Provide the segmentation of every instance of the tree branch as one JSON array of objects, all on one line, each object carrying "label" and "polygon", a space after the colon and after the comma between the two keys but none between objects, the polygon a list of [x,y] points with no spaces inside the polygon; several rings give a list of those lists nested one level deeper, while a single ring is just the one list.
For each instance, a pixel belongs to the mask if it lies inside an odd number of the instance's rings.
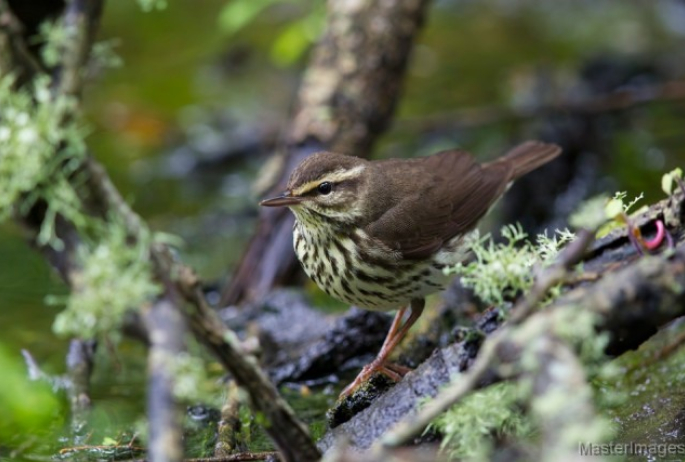
[{"label": "tree branch", "polygon": [[[148,315],[148,325],[153,329],[151,333],[159,336],[162,320],[157,311],[168,314],[175,289],[193,304],[186,313],[192,322],[194,334],[212,350],[241,386],[245,387],[250,395],[253,410],[263,415],[268,423],[265,430],[273,439],[286,461],[313,461],[319,459],[319,453],[307,430],[256,364],[255,360],[241,351],[236,336],[224,326],[207,304],[201,291],[199,282],[192,271],[173,259],[165,246],[157,245],[149,250],[157,276],[162,282],[173,281],[177,289],[165,284],[165,294]],[[112,219],[124,222],[132,242],[137,241],[144,228],[142,221],[125,202],[105,171],[94,159],[87,157],[77,174],[72,175],[73,187],[78,192],[83,212],[106,222]],[[101,0],[72,0],[68,8],[69,24],[73,29],[67,49],[71,56],[65,57],[56,91],[76,95],[80,93],[83,82],[82,70],[91,47],[95,20],[101,10]],[[76,252],[82,241],[76,227],[63,217],[57,216],[54,230],[64,244],[62,248],[56,249],[48,245],[37,246],[72,288],[78,272]],[[156,427],[172,414],[168,385],[163,388],[161,396],[154,395],[151,390],[169,377],[168,370],[160,366],[157,355],[166,356],[178,346],[152,337],[151,368],[158,375],[151,380],[150,408],[155,418],[150,420],[155,426],[151,433],[161,436],[175,433],[175,426]],[[37,203],[26,216],[17,217],[35,243],[45,217],[46,203]],[[171,444],[174,449],[168,453],[161,446],[160,439],[155,438],[155,455],[161,458],[177,459],[175,442]],[[4,35],[9,38],[23,41],[23,37]],[[21,65],[17,62],[13,62],[12,67]],[[174,275],[184,275],[180,279]],[[7,31],[0,29],[0,34]]]},{"label": "tree branch", "polygon": [[87,64],[99,23],[103,8],[103,0],[69,0],[63,18],[64,26],[67,38],[64,43],[62,51],[64,58],[57,74],[58,92],[65,95],[78,96],[82,90]]},{"label": "tree branch", "polygon": [[176,378],[173,367],[177,356],[185,350],[184,342],[186,327],[183,317],[173,301],[166,297],[154,303],[151,307],[144,309],[144,319],[150,341],[148,353],[148,367],[147,412],[150,431],[148,447],[148,459],[157,462],[180,462],[183,458],[182,417],[181,410],[175,398],[173,389]]}]

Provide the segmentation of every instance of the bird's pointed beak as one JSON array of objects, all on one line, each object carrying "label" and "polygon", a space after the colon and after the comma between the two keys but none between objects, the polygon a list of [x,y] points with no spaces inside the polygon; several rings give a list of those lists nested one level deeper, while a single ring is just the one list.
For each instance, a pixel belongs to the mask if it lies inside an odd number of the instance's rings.
[{"label": "bird's pointed beak", "polygon": [[298,205],[302,201],[301,197],[292,196],[291,191],[287,191],[278,196],[264,200],[260,202],[260,206],[273,207],[277,207]]}]

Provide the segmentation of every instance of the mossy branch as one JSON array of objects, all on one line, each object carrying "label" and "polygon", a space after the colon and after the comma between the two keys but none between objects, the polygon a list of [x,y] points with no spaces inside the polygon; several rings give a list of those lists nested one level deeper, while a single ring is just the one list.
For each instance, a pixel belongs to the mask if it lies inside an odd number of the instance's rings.
[{"label": "mossy branch", "polygon": [[[69,154],[69,143],[55,143],[51,155],[60,160],[61,167],[70,166],[69,174],[64,176],[72,193],[69,213],[61,213],[51,208],[50,197],[41,196],[25,205],[16,216],[29,232],[32,240],[72,288],[78,290],[83,278],[79,250],[103,238],[103,232],[112,226],[125,232],[124,242],[139,256],[151,259],[153,273],[162,289],[162,294],[147,312],[146,318],[151,338],[150,362],[153,374],[151,387],[164,398],[150,403],[156,417],[150,421],[156,426],[150,434],[160,436],[149,442],[152,448],[170,444],[164,438],[171,435],[178,443],[173,419],[159,417],[173,415],[171,372],[165,361],[159,361],[152,356],[173,356],[178,350],[177,343],[160,340],[161,333],[166,332],[164,316],[155,314],[179,309],[175,304],[179,292],[191,304],[184,314],[190,319],[194,334],[211,349],[226,368],[249,393],[253,410],[262,415],[268,423],[265,430],[272,438],[286,461],[317,461],[320,455],[306,429],[253,360],[241,350],[235,335],[222,324],[208,306],[200,289],[199,282],[191,270],[172,258],[165,245],[152,243],[146,225],[126,204],[102,167],[88,155],[72,158]],[[53,90],[53,98],[58,99],[80,94],[85,66],[91,50],[97,16],[101,10],[102,2],[98,0],[71,0],[66,13],[65,24],[71,33],[64,47],[65,53]],[[0,27],[0,45],[11,42],[16,50],[25,48],[22,37]],[[161,450],[151,453],[158,460],[178,460],[181,454],[176,450],[168,452]],[[64,123],[74,120],[78,114],[77,105],[72,105],[59,119]],[[8,69],[26,69],[25,65],[13,54]],[[34,80],[42,78],[38,68],[33,68],[30,77]],[[48,223],[51,238],[40,240]],[[37,176],[38,182],[48,178]],[[7,6],[0,0],[0,9]]]}]

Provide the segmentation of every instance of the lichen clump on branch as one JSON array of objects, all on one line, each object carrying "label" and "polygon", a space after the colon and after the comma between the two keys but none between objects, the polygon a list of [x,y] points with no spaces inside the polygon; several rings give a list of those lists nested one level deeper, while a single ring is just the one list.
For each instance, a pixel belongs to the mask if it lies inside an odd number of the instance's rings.
[{"label": "lichen clump on branch", "polygon": [[45,208],[40,230],[36,238],[37,244],[59,251],[65,247],[56,232],[56,217],[61,216],[75,227],[82,239],[77,254],[77,268],[71,276],[74,289],[67,301],[67,309],[56,318],[54,328],[57,333],[89,337],[109,332],[119,326],[126,310],[139,307],[153,299],[160,291],[153,279],[148,251],[152,239],[148,230],[143,228],[135,240],[129,235],[121,219],[114,216],[104,219],[84,213],[82,200],[75,189],[75,184],[83,180],[82,166],[86,158],[86,147],[84,141],[87,131],[80,118],[76,99],[53,92],[50,77],[40,76],[24,88],[16,89],[14,80],[10,75],[0,78],[0,140],[2,147],[0,154],[0,221],[16,215],[24,216],[37,204],[42,202]]},{"label": "lichen clump on branch", "polygon": [[501,233],[506,242],[495,244],[491,236],[487,235],[482,239],[475,238],[471,248],[475,259],[466,265],[460,263],[447,271],[460,275],[464,286],[473,289],[476,295],[486,304],[499,305],[521,293],[526,291],[533,285],[536,265],[546,266],[552,262],[562,247],[575,238],[574,234],[568,230],[558,231],[551,238],[544,234],[538,235],[535,244],[527,240],[528,236],[519,225],[509,225],[502,228]]},{"label": "lichen clump on branch", "polygon": [[148,304],[162,291],[152,278],[152,267],[148,253],[150,243],[146,233],[133,244],[128,241],[127,231],[122,224],[114,222],[107,228],[102,230],[99,241],[80,247],[78,254],[82,267],[75,276],[73,283],[74,288],[68,300],[66,309],[58,315],[53,326],[55,332],[63,335],[94,336],[101,333],[115,333],[126,311]]},{"label": "lichen clump on branch", "polygon": [[[0,78],[0,143],[2,147],[0,154],[0,219],[8,219],[16,209],[23,214],[39,199],[44,199],[49,204],[48,219],[58,213],[71,215],[78,206],[78,199],[74,196],[67,179],[85,156],[86,150],[84,142],[86,131],[84,125],[74,116],[76,103],[73,98],[65,96],[53,97],[48,76],[37,78],[27,90],[13,90],[14,80],[10,75]],[[43,244],[52,237],[47,231],[41,233]]]}]

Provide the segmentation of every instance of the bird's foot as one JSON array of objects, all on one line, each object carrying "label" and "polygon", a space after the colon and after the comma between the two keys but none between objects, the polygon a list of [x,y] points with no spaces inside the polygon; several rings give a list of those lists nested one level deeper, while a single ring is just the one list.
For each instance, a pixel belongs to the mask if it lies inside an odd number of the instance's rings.
[{"label": "bird's foot", "polygon": [[401,365],[384,361],[384,360],[378,358],[363,367],[361,371],[351,384],[350,384],[340,393],[340,399],[350,395],[358,388],[370,379],[374,374],[379,373],[384,374],[392,380],[396,382],[400,381],[411,369]]}]

